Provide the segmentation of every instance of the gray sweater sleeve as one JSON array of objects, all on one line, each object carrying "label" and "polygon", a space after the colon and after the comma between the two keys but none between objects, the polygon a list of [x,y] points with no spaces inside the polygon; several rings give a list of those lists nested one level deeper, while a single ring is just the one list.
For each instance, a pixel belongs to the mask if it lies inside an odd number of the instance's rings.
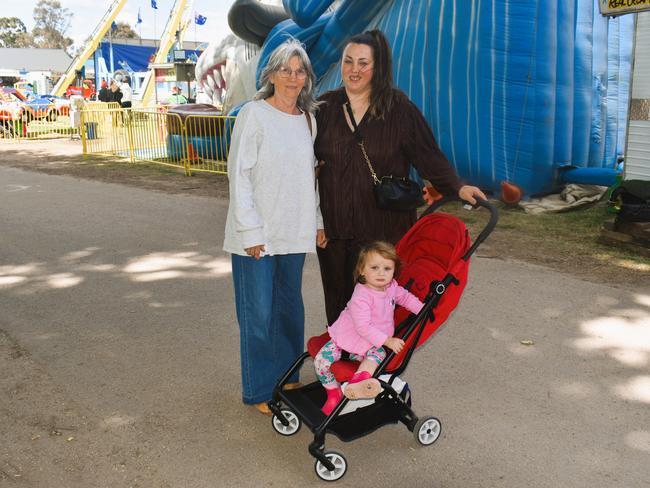
[{"label": "gray sweater sleeve", "polygon": [[251,178],[252,169],[256,166],[259,147],[259,140],[262,136],[260,127],[257,120],[249,106],[245,106],[238,115],[233,132],[228,159],[228,172],[230,192],[230,204],[233,208],[235,230],[240,236],[244,249],[265,243],[262,218],[255,206],[253,184]]}]

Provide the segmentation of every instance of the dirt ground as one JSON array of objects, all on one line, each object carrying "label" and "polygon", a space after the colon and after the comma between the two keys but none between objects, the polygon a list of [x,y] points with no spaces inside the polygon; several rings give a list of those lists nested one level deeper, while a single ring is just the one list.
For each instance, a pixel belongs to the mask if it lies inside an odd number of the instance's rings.
[{"label": "dirt ground", "polygon": [[[129,164],[126,160],[103,157],[83,158],[81,141],[63,139],[43,142],[3,142],[0,146],[0,165],[58,175],[64,175],[132,186],[161,192],[228,199],[228,184],[226,176],[204,173],[196,173],[191,177],[185,176],[183,171],[170,167],[146,163]],[[495,231],[481,248],[480,253],[483,257],[519,260],[549,267],[593,282],[632,287],[650,284],[650,260],[631,252],[591,244],[583,246],[563,241],[561,229],[547,228],[543,233],[530,231],[519,215],[516,219],[508,218],[512,210],[502,209],[502,217]],[[470,231],[480,227],[485,220],[471,218]],[[580,243],[581,239],[578,235],[576,242]],[[529,220],[536,219],[532,215]]]},{"label": "dirt ground", "polygon": [[203,173],[196,173],[191,177],[187,177],[182,170],[167,166],[145,163],[132,164],[124,159],[95,156],[84,160],[82,153],[82,146],[80,140],[58,139],[60,140],[11,142],[2,141],[0,145],[0,165],[58,175],[64,175],[138,187],[162,192],[221,198],[228,199],[228,184],[226,176]]}]

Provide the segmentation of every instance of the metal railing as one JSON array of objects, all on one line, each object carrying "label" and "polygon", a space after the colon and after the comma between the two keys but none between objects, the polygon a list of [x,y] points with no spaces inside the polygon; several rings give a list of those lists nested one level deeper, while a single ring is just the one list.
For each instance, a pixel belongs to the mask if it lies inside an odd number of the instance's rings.
[{"label": "metal railing", "polygon": [[0,141],[14,141],[39,140],[57,138],[65,138],[78,137],[79,133],[78,128],[72,126],[69,114],[66,110],[65,115],[63,115],[53,111],[44,116],[23,115],[19,117],[5,116],[0,115]]},{"label": "metal railing", "polygon": [[93,154],[110,155],[129,159],[131,163],[146,162],[182,168],[188,176],[195,172],[204,172],[225,174],[230,139],[235,117],[192,115],[183,118],[179,115],[155,108],[147,109],[106,109],[96,110],[89,108],[81,112],[81,134],[84,157]]},{"label": "metal railing", "polygon": [[91,101],[84,101],[84,107],[88,110],[96,110],[117,109],[121,108],[120,102],[113,102]]},{"label": "metal railing", "polygon": [[[22,109],[0,107],[0,141],[25,141],[64,138],[80,137],[79,124],[73,122],[75,112],[67,105],[35,108],[25,105]],[[120,109],[120,104],[116,102],[85,101],[83,106],[86,110],[99,111]]]}]

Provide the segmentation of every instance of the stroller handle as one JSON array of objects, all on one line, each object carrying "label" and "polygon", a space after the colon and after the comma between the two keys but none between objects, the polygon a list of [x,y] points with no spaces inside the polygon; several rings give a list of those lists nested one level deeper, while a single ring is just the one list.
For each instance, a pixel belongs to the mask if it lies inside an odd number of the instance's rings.
[{"label": "stroller handle", "polygon": [[421,215],[420,218],[421,218],[432,213],[445,204],[452,201],[460,201],[473,207],[473,208],[482,207],[486,208],[490,213],[490,218],[488,222],[475,240],[470,248],[462,257],[463,260],[467,261],[476,250],[487,238],[492,232],[496,226],[498,219],[498,211],[496,207],[488,201],[476,196],[476,205],[473,205],[468,202],[461,200],[456,196],[446,196],[432,203]]}]

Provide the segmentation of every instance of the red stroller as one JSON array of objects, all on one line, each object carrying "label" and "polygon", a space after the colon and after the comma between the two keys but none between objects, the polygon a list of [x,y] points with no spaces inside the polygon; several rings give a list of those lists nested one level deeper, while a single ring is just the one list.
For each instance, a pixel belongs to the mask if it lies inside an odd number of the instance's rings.
[{"label": "red stroller", "polygon": [[[432,445],[441,434],[441,422],[434,416],[418,417],[411,408],[411,396],[407,386],[397,378],[406,368],[416,348],[422,344],[441,326],[458,303],[466,283],[470,257],[496,226],[498,211],[488,202],[479,200],[478,205],[490,210],[490,220],[472,246],[464,223],[452,215],[433,212],[449,199],[443,199],[427,209],[416,223],[399,242],[396,247],[403,265],[397,281],[426,304],[417,316],[400,307],[395,313],[396,335],[405,340],[405,346],[399,354],[390,352],[372,376],[379,379],[383,390],[371,403],[349,412],[348,399],[344,398],[328,417],[320,411],[327,395],[318,380],[293,391],[282,389],[288,380],[303,364],[308,357],[314,357],[329,338],[328,333],[309,339],[306,352],[301,355],[281,378],[275,388],[269,406],[273,413],[272,425],[279,434],[286,436],[294,435],[304,422],[314,434],[314,440],[309,446],[309,451],[315,458],[315,472],[324,481],[335,481],[343,477],[347,469],[347,461],[341,452],[334,450],[325,450],[325,434],[330,433],[347,442],[366,435],[387,424],[402,422],[422,445]],[[331,370],[340,383],[348,381],[357,368],[358,362],[342,360],[333,364]]]}]

